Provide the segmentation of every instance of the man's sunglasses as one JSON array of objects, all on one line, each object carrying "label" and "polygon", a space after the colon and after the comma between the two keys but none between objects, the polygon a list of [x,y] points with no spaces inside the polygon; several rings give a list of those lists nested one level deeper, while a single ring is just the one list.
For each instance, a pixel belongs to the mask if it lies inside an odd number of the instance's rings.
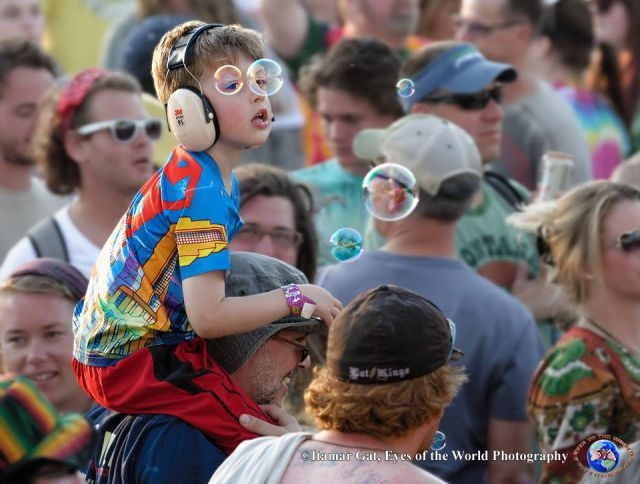
[{"label": "man's sunglasses", "polygon": [[497,103],[500,103],[502,96],[502,88],[499,84],[493,87],[493,88],[470,94],[450,94],[439,96],[427,97],[421,100],[421,102],[451,104],[457,105],[464,110],[477,110],[484,109],[492,99]]},{"label": "man's sunglasses", "polygon": [[627,254],[634,253],[640,251],[640,230],[633,230],[635,231],[626,232],[620,235],[617,240],[616,247],[620,248],[623,252]]},{"label": "man's sunglasses", "polygon": [[79,127],[76,131],[79,135],[86,136],[105,129],[109,129],[114,140],[119,143],[126,144],[134,140],[141,131],[144,131],[147,137],[152,140],[158,140],[162,133],[162,121],[157,118],[151,118],[143,120],[119,119],[96,122]]},{"label": "man's sunglasses", "polygon": [[302,351],[301,352],[299,362],[301,365],[306,360],[309,355],[309,351],[306,346],[278,335],[274,335],[273,338],[284,342],[292,346]]}]

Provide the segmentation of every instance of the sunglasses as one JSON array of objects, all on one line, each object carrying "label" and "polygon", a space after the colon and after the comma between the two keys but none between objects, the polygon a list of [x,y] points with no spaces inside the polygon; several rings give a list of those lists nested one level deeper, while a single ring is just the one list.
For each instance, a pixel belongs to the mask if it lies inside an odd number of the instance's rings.
[{"label": "sunglasses", "polygon": [[456,360],[463,356],[462,352],[454,348],[456,339],[456,327],[455,323],[451,320],[447,318],[449,325],[451,337],[450,348],[448,356],[447,361],[452,360],[450,359]]},{"label": "sunglasses", "polygon": [[618,0],[588,0],[588,3],[594,11],[598,13],[603,14],[607,13],[611,8]]},{"label": "sunglasses", "polygon": [[490,35],[496,31],[509,28],[521,23],[521,20],[511,20],[499,24],[489,25],[474,21],[466,20],[457,14],[452,17],[453,22],[457,29],[461,29],[464,28],[469,34],[482,37]]},{"label": "sunglasses", "polygon": [[309,355],[309,351],[306,346],[278,335],[274,335],[273,338],[284,342],[302,351],[300,357],[299,364],[303,364]]},{"label": "sunglasses", "polygon": [[110,129],[112,138],[118,143],[125,144],[132,142],[142,130],[150,140],[158,140],[162,133],[162,121],[157,118],[151,118],[143,120],[121,119],[103,121],[92,123],[80,127],[75,131],[80,135],[87,136],[105,129]]},{"label": "sunglasses", "polygon": [[428,97],[421,100],[421,102],[451,104],[457,105],[464,110],[477,110],[484,109],[492,99],[497,103],[500,103],[502,96],[502,88],[499,84],[493,87],[493,88],[470,94],[449,94],[441,96]]},{"label": "sunglasses", "polygon": [[627,254],[636,253],[640,250],[640,230],[633,230],[635,231],[626,232],[620,235],[617,240],[616,247],[620,248],[623,252]]}]

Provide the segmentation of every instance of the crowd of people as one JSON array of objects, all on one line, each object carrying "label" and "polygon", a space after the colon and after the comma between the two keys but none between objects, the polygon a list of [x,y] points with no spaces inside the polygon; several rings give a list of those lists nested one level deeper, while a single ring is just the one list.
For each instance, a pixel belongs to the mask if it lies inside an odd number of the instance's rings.
[{"label": "crowd of people", "polygon": [[[0,0],[0,214],[4,227],[0,245],[0,483],[141,483],[446,482],[459,484],[635,482],[640,466],[640,379],[640,30],[640,3],[632,0],[173,0]],[[336,258],[335,243],[344,228],[359,237],[351,258]]]}]

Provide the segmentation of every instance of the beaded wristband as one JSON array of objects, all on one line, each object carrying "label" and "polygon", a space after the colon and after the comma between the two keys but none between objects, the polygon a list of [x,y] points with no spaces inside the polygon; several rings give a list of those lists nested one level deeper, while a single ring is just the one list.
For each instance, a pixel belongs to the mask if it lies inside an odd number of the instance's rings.
[{"label": "beaded wristband", "polygon": [[286,301],[290,309],[290,315],[300,317],[307,319],[311,317],[316,306],[316,302],[304,295],[296,284],[293,283],[280,288],[283,290]]}]

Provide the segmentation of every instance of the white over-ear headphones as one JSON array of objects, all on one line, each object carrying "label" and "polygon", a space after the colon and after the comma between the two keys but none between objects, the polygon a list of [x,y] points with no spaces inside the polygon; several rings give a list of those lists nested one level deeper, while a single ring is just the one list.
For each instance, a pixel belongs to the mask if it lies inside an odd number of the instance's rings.
[{"label": "white over-ear headphones", "polygon": [[[219,125],[213,106],[201,90],[188,86],[179,88],[171,94],[165,107],[169,128],[181,145],[185,148],[192,151],[204,151],[214,145],[219,136]],[[213,28],[222,27],[222,24],[208,24],[199,27],[176,41],[169,54],[167,64],[167,69],[172,70],[184,68],[195,78],[187,68],[191,51],[196,40],[201,34]]]}]

